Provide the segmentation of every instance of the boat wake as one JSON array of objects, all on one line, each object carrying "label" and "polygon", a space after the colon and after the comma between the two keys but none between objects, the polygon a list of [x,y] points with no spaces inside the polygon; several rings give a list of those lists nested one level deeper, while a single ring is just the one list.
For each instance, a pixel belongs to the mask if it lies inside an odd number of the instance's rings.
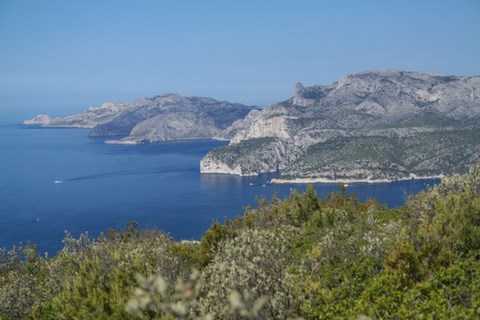
[{"label": "boat wake", "polygon": [[[151,175],[149,174],[163,175],[169,173],[177,172],[182,170],[177,169],[151,168],[153,169],[135,170],[115,171],[111,172],[107,172],[89,175],[72,178],[65,180],[67,182],[72,182],[86,180],[91,180],[108,178],[125,176],[142,175],[146,175],[144,174]],[[195,170],[195,168],[192,169]]]}]

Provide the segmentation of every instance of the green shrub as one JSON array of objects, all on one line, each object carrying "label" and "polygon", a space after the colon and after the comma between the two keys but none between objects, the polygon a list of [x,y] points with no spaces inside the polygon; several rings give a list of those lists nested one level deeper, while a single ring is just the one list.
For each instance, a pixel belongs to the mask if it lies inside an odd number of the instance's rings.
[{"label": "green shrub", "polygon": [[289,250],[291,237],[296,233],[295,229],[289,228],[285,230],[244,230],[236,238],[224,242],[211,264],[204,270],[204,282],[197,307],[200,314],[210,314],[216,319],[241,319],[243,315],[235,313],[230,304],[232,299],[236,301],[238,305],[254,305],[265,298],[265,304],[259,312],[259,319],[287,319],[290,314],[295,311],[295,300],[291,293],[291,284],[287,270],[291,258]]},{"label": "green shrub", "polygon": [[51,291],[48,285],[50,276],[48,263],[42,258],[38,254],[34,245],[23,246],[14,247],[7,252],[4,248],[0,250],[0,318],[11,319],[18,319],[22,318],[28,314],[34,305],[51,295]]},{"label": "green shrub", "polygon": [[59,318],[68,319],[127,319],[133,317],[125,311],[125,305],[136,284],[135,277],[136,273],[147,274],[161,274],[171,281],[175,280],[178,274],[179,266],[177,259],[172,255],[172,240],[167,236],[161,233],[153,231],[144,231],[135,233],[128,230],[124,233],[111,233],[110,238],[91,245],[83,255],[64,251],[57,259],[57,263],[70,265],[63,290],[52,300],[52,307],[60,314]]}]

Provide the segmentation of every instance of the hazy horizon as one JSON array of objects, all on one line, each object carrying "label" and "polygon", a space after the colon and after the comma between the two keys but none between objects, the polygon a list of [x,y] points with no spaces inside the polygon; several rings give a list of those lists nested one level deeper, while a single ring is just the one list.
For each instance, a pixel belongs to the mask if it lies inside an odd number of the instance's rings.
[{"label": "hazy horizon", "polygon": [[477,38],[480,31],[480,2],[467,0],[461,1],[386,2],[382,1],[295,2],[291,1],[233,2],[201,1],[130,1],[106,2],[20,1],[0,0],[0,109],[32,109],[40,113],[44,108],[58,110],[57,115],[75,112],[110,101],[132,101],[144,96],[151,96],[174,92],[189,96],[209,96],[217,99],[264,107],[289,97],[297,80],[309,85],[332,83],[345,75],[368,70],[391,69],[469,76],[480,75],[480,43]]}]

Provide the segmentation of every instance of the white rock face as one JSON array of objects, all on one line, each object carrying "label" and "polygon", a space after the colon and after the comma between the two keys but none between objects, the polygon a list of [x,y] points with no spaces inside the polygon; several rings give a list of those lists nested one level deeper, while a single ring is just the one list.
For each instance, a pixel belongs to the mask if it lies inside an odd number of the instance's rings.
[{"label": "white rock face", "polygon": [[231,174],[236,175],[243,176],[243,174],[240,166],[238,166],[234,168],[230,168],[227,164],[220,162],[216,162],[215,160],[207,158],[203,158],[205,159],[202,159],[200,165],[200,169],[201,173],[208,173],[227,174]]},{"label": "white rock face", "polygon": [[286,116],[279,116],[271,118],[262,118],[261,113],[257,115],[257,119],[252,122],[249,126],[235,135],[231,141],[231,144],[239,143],[240,141],[245,140],[256,138],[271,137],[275,137],[283,139],[289,139],[290,136],[285,125]]},{"label": "white rock face", "polygon": [[249,112],[245,118],[236,120],[228,127],[218,134],[214,136],[214,139],[223,140],[230,140],[234,138],[237,133],[244,130],[248,128],[256,118],[261,111],[257,109],[254,109]]},{"label": "white rock face", "polygon": [[260,138],[256,139],[251,139],[238,144],[229,145],[235,151],[223,153],[215,150],[210,152],[201,160],[200,169],[202,173],[212,173],[233,174],[243,176],[255,176],[264,173],[273,172],[285,169],[288,163],[295,161],[301,153],[301,148],[284,141],[274,138]]},{"label": "white rock face", "polygon": [[44,114],[39,114],[41,115],[38,115],[32,119],[23,121],[23,124],[28,125],[46,125],[51,122],[51,120],[49,116]]},{"label": "white rock face", "polygon": [[313,104],[315,100],[314,99],[310,99],[305,97],[305,88],[302,83],[298,82],[297,82],[295,86],[294,94],[292,100],[293,105],[297,105],[299,106],[306,107]]}]

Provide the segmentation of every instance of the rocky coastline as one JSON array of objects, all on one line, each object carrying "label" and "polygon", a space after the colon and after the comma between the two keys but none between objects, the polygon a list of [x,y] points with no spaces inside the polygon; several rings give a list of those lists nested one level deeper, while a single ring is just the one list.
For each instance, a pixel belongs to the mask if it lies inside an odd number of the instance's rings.
[{"label": "rocky coastline", "polygon": [[340,179],[318,178],[299,178],[287,179],[289,178],[281,179],[275,178],[270,180],[270,184],[314,184],[318,183],[325,184],[345,184],[366,183],[370,184],[383,183],[389,183],[401,181],[418,180],[422,180],[441,179],[446,176],[442,174],[438,175],[426,176],[418,176],[412,173],[407,177],[402,177],[387,179],[372,179],[368,178],[364,179]]}]

